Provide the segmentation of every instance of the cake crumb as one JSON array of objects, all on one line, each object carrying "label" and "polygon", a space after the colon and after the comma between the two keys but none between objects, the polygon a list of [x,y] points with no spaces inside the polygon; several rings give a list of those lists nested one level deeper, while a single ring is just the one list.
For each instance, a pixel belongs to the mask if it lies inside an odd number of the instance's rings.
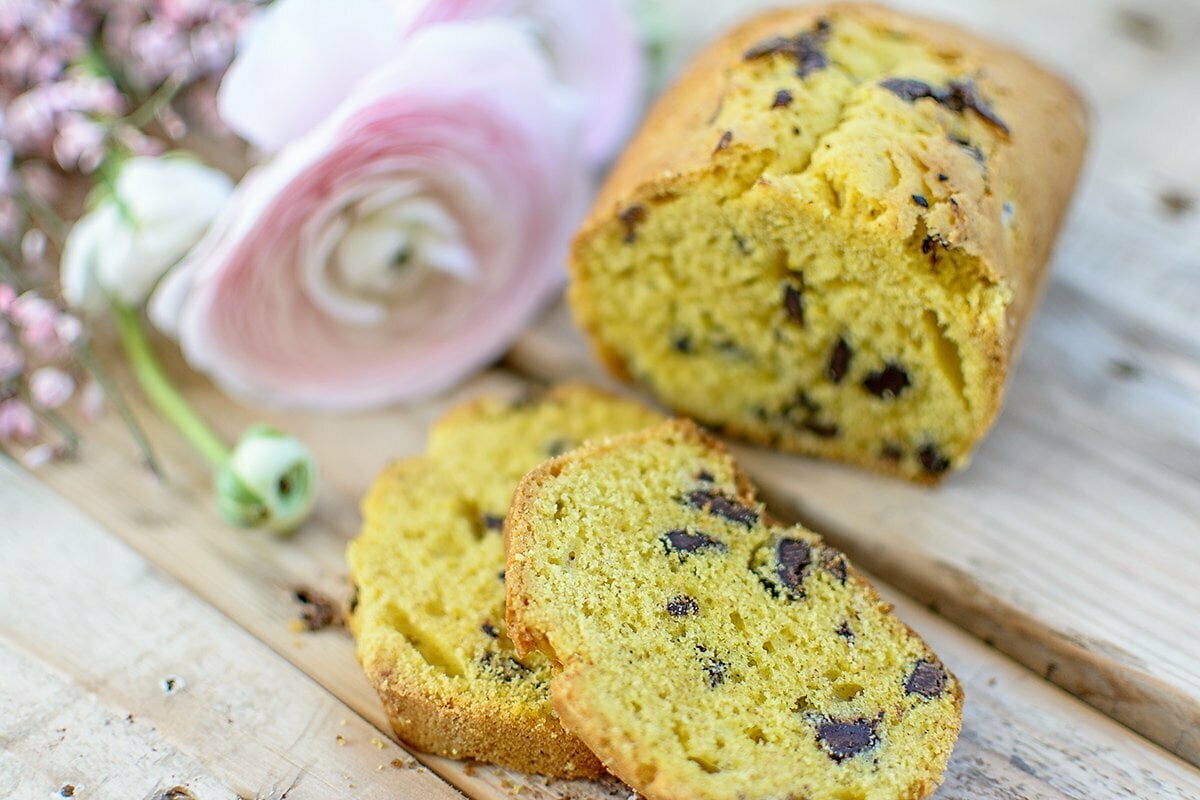
[{"label": "cake crumb", "polygon": [[340,734],[335,735],[335,740],[339,747],[343,747],[347,745],[347,741],[345,737]]},{"label": "cake crumb", "polygon": [[293,589],[292,594],[294,600],[300,604],[300,616],[288,625],[294,632],[315,632],[329,627],[343,625],[342,616],[336,604],[327,596],[311,587],[300,586]]}]

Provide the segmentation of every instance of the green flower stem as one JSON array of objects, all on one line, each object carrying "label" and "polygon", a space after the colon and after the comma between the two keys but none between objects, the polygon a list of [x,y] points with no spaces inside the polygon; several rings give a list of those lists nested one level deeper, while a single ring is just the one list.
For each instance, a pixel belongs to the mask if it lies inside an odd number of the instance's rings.
[{"label": "green flower stem", "polygon": [[118,303],[114,303],[113,307],[121,340],[127,356],[143,390],[159,412],[172,423],[197,451],[215,468],[220,468],[229,459],[230,451],[224,443],[194,411],[166,377],[152,350],[136,311]]}]

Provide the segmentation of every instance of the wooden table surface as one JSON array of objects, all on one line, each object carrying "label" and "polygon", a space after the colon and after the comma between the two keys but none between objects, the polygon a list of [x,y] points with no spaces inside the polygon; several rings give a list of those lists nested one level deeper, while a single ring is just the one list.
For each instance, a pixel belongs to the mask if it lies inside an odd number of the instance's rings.
[{"label": "wooden table surface", "polygon": [[[737,450],[780,516],[803,518],[878,578],[885,594],[963,680],[967,697],[964,730],[938,798],[1200,798],[1200,397],[1200,4],[1194,0],[1101,0],[1050,4],[1033,0],[912,0],[896,4],[956,19],[1010,41],[1072,76],[1092,102],[1094,131],[1091,159],[1056,259],[1054,280],[1032,331],[1003,416],[968,472],[931,491],[836,466],[744,447]],[[194,403],[230,440],[258,418],[286,427],[314,447],[325,480],[315,519],[291,541],[230,529],[215,516],[207,469],[172,432],[138,406],[168,471],[164,484],[148,476],[115,413],[89,425],[80,459],[29,474],[0,459],[0,798],[243,798],[430,797],[625,798],[630,791],[616,782],[561,782],[406,752],[393,742],[381,708],[354,661],[351,641],[343,628],[297,633],[297,588],[309,587],[344,602],[348,593],[343,549],[358,527],[357,499],[387,460],[421,451],[429,422],[458,401],[486,392],[518,393],[530,382],[584,375],[603,380],[561,307],[526,335],[505,364],[444,396],[402,408],[349,416],[265,412],[237,405],[168,356],[168,365]]]}]

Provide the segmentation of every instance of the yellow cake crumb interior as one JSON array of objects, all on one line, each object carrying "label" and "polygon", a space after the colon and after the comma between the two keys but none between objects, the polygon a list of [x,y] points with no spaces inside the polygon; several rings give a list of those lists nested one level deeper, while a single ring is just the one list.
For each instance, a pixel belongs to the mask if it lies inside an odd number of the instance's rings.
[{"label": "yellow cake crumb interior", "polygon": [[[653,796],[708,798],[806,798],[810,800],[887,800],[925,796],[937,784],[959,728],[958,687],[925,645],[893,616],[839,553],[804,528],[772,525],[752,498],[740,496],[732,462],[668,423],[651,435],[625,437],[570,459],[528,489],[519,550],[510,553],[510,566],[526,600],[518,623],[541,634],[570,677],[569,697],[554,697],[579,708],[590,734],[576,731],[634,786]],[[790,562],[795,585],[783,580]]]},{"label": "yellow cake crumb interior", "polygon": [[955,112],[929,98],[908,101],[880,85],[887,78],[915,79],[934,87],[973,78],[978,67],[959,54],[940,52],[916,39],[836,14],[820,45],[827,64],[800,77],[795,59],[786,53],[742,59],[725,70],[723,96],[710,121],[714,153],[705,170],[663,178],[653,191],[581,236],[575,250],[572,301],[580,320],[621,367],[677,410],[714,426],[780,447],[877,465],[915,478],[932,479],[965,462],[971,447],[994,414],[1002,387],[988,377],[1005,348],[1005,310],[1011,294],[967,249],[954,246],[965,230],[960,199],[1004,222],[1004,236],[1020,236],[1020,211],[988,172],[988,159],[1005,134],[980,114]]},{"label": "yellow cake crumb interior", "polygon": [[[421,705],[409,705],[394,722],[398,734],[417,746],[455,757],[485,758],[477,748],[492,745],[537,751],[537,737],[553,735],[558,729],[548,702],[549,664],[539,655],[517,658],[505,628],[503,522],[514,489],[526,470],[593,437],[639,429],[662,418],[639,405],[582,387],[555,390],[545,397],[518,401],[484,400],[452,413],[432,428],[426,455],[393,464],[379,477],[363,503],[363,533],[349,546],[348,559],[358,595],[352,620],[359,658],[380,693],[421,697]],[[488,744],[488,733],[470,730],[472,716],[508,722],[507,736],[521,741]],[[547,763],[534,761],[510,766],[552,772]],[[449,715],[439,724],[417,717],[440,713]],[[423,732],[434,728],[434,740]]]}]

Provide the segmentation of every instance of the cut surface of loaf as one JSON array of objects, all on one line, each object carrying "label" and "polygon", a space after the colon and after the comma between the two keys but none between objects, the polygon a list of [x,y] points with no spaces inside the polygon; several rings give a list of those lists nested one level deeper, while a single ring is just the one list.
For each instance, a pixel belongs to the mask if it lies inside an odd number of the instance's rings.
[{"label": "cut surface of loaf", "polygon": [[902,624],[843,555],[806,529],[772,522],[725,450],[688,422],[674,421],[577,450],[530,473],[521,484],[506,522],[509,631],[520,653],[541,651],[556,664],[551,699],[566,728],[586,743],[613,773],[652,800],[777,800],[892,800],[924,797],[936,788],[960,728],[962,699],[960,684],[916,634]]},{"label": "cut surface of loaf", "polygon": [[1041,293],[1048,257],[1079,170],[1087,131],[1081,101],[1065,83],[1014,53],[951,26],[871,6],[830,5],[775,12],[753,19],[714,44],[662,98],[612,173],[574,244],[570,296],[574,312],[606,364],[618,375],[645,383],[668,406],[729,433],[781,448],[854,462],[928,483],[963,465],[998,413],[1020,338]]},{"label": "cut surface of loaf", "polygon": [[510,403],[492,399],[476,401],[450,413],[432,428],[426,455],[398,462],[383,471],[363,501],[363,532],[349,545],[348,558],[357,598],[351,617],[358,659],[385,706],[398,737],[419,749],[451,757],[498,763],[515,769],[563,777],[595,777],[602,767],[584,745],[561,729],[548,701],[549,663],[538,654],[518,658],[506,634],[502,524],[514,489],[525,472],[542,461],[579,445],[585,439],[642,428],[662,418],[640,406],[582,386],[554,390],[540,398]]}]

